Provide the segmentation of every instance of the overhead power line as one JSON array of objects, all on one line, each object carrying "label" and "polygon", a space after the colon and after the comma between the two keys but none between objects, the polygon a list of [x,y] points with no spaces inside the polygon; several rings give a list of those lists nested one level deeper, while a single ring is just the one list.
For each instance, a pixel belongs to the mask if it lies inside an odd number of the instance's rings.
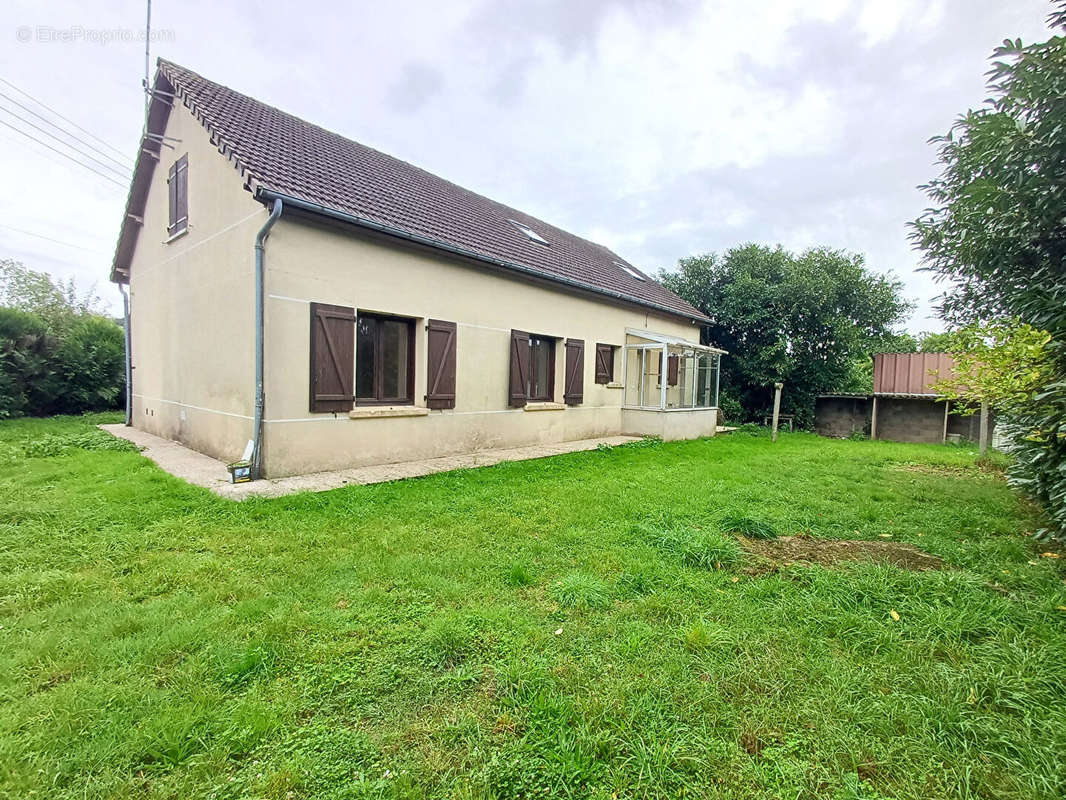
[{"label": "overhead power line", "polygon": [[131,168],[128,163],[124,163],[90,142],[66,130],[36,111],[0,90],[0,96],[46,123],[81,145],[89,149],[117,165],[122,169],[127,171]]},{"label": "overhead power line", "polygon": [[32,141],[66,158],[76,164],[100,176],[123,189],[127,188],[127,184],[119,181],[113,176],[99,170],[75,158],[69,154],[54,147],[38,139],[31,134],[1,119],[0,124],[5,126],[24,136]]},{"label": "overhead power line", "polygon": [[8,230],[17,233],[51,242],[68,247],[102,255],[108,255],[103,251],[97,250],[57,239],[47,236],[4,224],[0,224],[0,229]]},{"label": "overhead power line", "polygon": [[48,153],[39,150],[35,148],[28,142],[9,136],[5,133],[0,132],[0,140],[13,144],[26,150],[34,155],[39,157],[51,163],[59,165],[65,169],[68,165]]},{"label": "overhead power line", "polygon": [[[81,150],[60,138],[46,129],[6,108],[0,106],[0,110],[12,116],[20,122],[27,125],[73,151],[78,155],[91,161],[101,167],[110,171],[116,175],[128,179],[131,173],[128,168],[121,168],[117,168]],[[125,173],[120,169],[126,169]]]},{"label": "overhead power line", "polygon": [[121,150],[108,143],[44,103],[1,76],[0,81],[69,124],[75,128],[111,150],[118,155],[125,161],[132,163],[132,159]]}]

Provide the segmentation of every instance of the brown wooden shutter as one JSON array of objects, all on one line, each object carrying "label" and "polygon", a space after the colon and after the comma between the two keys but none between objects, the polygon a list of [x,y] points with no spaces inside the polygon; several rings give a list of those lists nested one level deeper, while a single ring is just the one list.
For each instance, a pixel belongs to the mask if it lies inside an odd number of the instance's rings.
[{"label": "brown wooden shutter", "polygon": [[175,224],[180,231],[188,227],[188,157],[186,153],[179,158],[176,164],[176,190],[175,194],[176,208],[176,217]]},{"label": "brown wooden shutter", "polygon": [[348,411],[352,409],[354,396],[355,309],[346,307],[315,303],[310,303],[310,412]]},{"label": "brown wooden shutter", "polygon": [[427,360],[428,364],[428,374],[426,399],[428,408],[435,409],[451,409],[455,407],[456,367],[456,346],[457,328],[456,323],[430,319],[427,326],[428,334]]},{"label": "brown wooden shutter", "polygon": [[613,379],[613,346],[608,344],[596,344],[595,382],[598,384],[605,384],[610,383]]},{"label": "brown wooden shutter", "polygon": [[565,343],[565,382],[564,399],[567,404],[572,405],[581,404],[583,400],[584,345],[583,340],[567,339]]},{"label": "brown wooden shutter", "polygon": [[177,199],[176,201],[177,185],[176,175],[177,169],[177,163],[173,163],[170,168],[168,175],[168,207],[169,211],[168,222],[168,232],[174,232],[177,219]]},{"label": "brown wooden shutter", "polygon": [[510,357],[509,406],[521,407],[526,405],[530,362],[529,334],[524,332],[511,330]]},{"label": "brown wooden shutter", "polygon": [[679,355],[668,355],[667,368],[667,384],[670,386],[674,386],[678,384],[679,366]]}]

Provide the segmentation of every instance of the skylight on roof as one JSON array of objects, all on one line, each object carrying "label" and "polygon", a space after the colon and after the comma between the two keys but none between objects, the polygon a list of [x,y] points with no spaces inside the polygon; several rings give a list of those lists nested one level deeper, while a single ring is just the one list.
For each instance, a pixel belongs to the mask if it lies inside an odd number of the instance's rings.
[{"label": "skylight on roof", "polygon": [[550,246],[549,242],[544,238],[526,225],[514,219],[507,220],[526,235],[530,240],[546,246]]},{"label": "skylight on roof", "polygon": [[619,262],[614,262],[615,264],[632,277],[639,281],[646,282],[646,278],[634,268],[626,264]]}]

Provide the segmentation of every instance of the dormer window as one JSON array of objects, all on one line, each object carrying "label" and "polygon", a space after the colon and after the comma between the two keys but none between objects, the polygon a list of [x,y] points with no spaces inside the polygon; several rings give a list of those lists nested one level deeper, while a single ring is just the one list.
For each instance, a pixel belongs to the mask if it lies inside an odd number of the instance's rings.
[{"label": "dormer window", "polygon": [[634,268],[626,264],[619,262],[614,262],[616,265],[629,275],[635,279],[643,282],[647,280],[646,277],[639,272]]},{"label": "dormer window", "polygon": [[509,219],[508,221],[526,235],[530,240],[543,245],[550,246],[550,243],[544,238],[525,224],[513,219]]}]

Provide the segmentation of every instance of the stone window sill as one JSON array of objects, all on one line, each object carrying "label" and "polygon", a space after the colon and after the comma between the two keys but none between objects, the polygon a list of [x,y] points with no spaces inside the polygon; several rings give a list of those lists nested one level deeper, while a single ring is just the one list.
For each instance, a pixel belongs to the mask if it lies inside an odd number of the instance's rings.
[{"label": "stone window sill", "polygon": [[415,406],[369,406],[356,408],[348,412],[349,418],[354,419],[384,418],[391,417],[423,417],[429,415],[429,409]]},{"label": "stone window sill", "polygon": [[168,236],[168,238],[164,240],[163,244],[169,244],[175,241],[188,234],[189,230],[188,225],[186,227],[179,230]]},{"label": "stone window sill", "polygon": [[566,409],[566,405],[562,403],[550,402],[529,402],[524,407],[524,411],[549,411],[564,410]]},{"label": "stone window sill", "polygon": [[604,385],[604,388],[611,389],[623,389],[623,384],[619,382],[611,382]]}]

